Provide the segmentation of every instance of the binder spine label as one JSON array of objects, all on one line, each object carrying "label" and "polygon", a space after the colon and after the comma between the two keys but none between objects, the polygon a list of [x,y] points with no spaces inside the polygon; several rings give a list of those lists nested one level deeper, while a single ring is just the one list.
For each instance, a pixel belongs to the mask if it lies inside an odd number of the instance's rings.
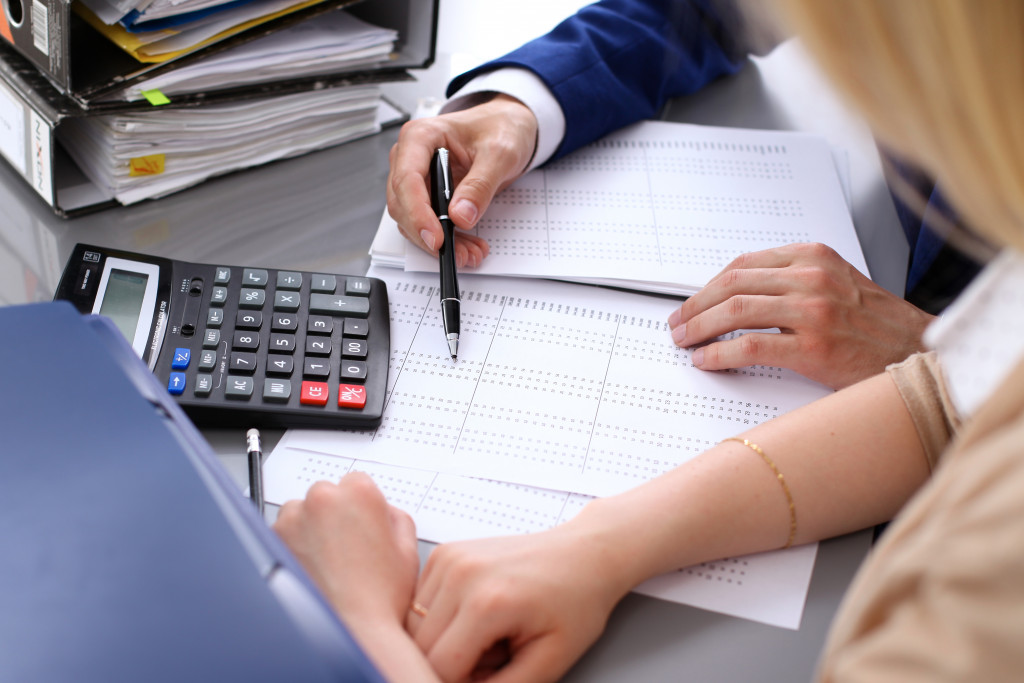
[{"label": "binder spine label", "polygon": [[49,15],[49,10],[47,6],[38,0],[33,0],[31,10],[31,24],[33,45],[46,56],[50,56]]},{"label": "binder spine label", "polygon": [[26,173],[26,166],[25,143],[26,138],[25,115],[26,108],[15,94],[10,91],[4,83],[0,82],[0,152],[24,177]]},{"label": "binder spine label", "polygon": [[56,204],[53,189],[52,160],[52,153],[51,142],[53,138],[53,132],[46,120],[30,109],[30,135],[31,145],[30,152],[31,173],[30,182],[39,194],[52,205]]}]

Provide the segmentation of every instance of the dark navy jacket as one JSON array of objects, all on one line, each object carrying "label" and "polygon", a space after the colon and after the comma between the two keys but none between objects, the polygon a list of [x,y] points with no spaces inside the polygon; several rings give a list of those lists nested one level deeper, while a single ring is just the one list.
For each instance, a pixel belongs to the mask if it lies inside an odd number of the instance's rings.
[{"label": "dark navy jacket", "polygon": [[[533,72],[547,85],[565,113],[566,133],[553,158],[564,155],[619,128],[643,119],[656,118],[667,99],[695,92],[717,78],[740,71],[752,50],[750,34],[743,29],[742,16],[728,0],[606,0],[583,8],[547,34],[502,57],[455,78],[448,89],[450,95],[475,76],[502,67],[520,67]],[[977,273],[979,266],[950,247],[928,224],[929,211],[951,213],[931,182],[914,173],[914,185],[930,203],[921,217],[897,199],[897,212],[911,248],[906,291],[908,300],[930,312],[939,313]]]}]

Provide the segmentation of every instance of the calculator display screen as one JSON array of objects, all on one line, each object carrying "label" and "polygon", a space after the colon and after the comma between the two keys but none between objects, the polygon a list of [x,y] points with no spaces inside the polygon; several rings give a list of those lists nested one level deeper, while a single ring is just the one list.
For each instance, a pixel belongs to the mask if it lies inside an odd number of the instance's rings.
[{"label": "calculator display screen", "polygon": [[92,312],[109,317],[132,345],[138,356],[144,357],[149,332],[154,319],[157,291],[160,280],[160,270],[158,264],[108,257],[105,262]]},{"label": "calculator display screen", "polygon": [[112,269],[108,278],[102,304],[98,313],[109,317],[121,331],[127,339],[133,341],[142,311],[142,305],[145,297],[147,283],[149,279],[149,275],[117,269]]}]

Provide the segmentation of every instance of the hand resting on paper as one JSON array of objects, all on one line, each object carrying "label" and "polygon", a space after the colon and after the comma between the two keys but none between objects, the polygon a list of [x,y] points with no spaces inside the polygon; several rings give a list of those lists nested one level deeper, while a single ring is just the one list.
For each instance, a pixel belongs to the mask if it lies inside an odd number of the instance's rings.
[{"label": "hand resting on paper", "polygon": [[402,626],[411,603],[419,566],[414,524],[407,514],[389,505],[368,475],[357,472],[348,474],[337,485],[319,481],[311,487],[305,499],[289,501],[280,510],[274,528],[302,564],[370,657],[390,681],[437,681],[436,677]]},{"label": "hand resting on paper", "polygon": [[442,681],[488,680],[538,682],[558,680],[602,633],[613,607],[631,588],[636,579],[626,578],[621,555],[592,532],[571,521],[553,529],[533,534],[438,545],[431,555],[416,587],[416,601],[428,608],[425,616],[410,614],[406,625]]},{"label": "hand resting on paper", "polygon": [[717,370],[756,365],[785,367],[838,390],[882,371],[890,363],[900,361],[923,348],[920,336],[933,317],[872,282],[828,247],[820,244],[795,244],[739,256],[701,290],[682,304],[669,318],[673,341],[680,347],[692,347],[734,330],[778,328],[782,334],[750,332],[733,339],[714,342],[693,351],[693,362],[702,369]]},{"label": "hand resting on paper", "polygon": [[[463,231],[472,229],[489,206],[494,196],[522,175],[532,156],[536,142],[537,121],[530,109],[514,98],[504,95],[497,95],[491,100],[467,109],[430,118],[413,120],[404,125],[390,153],[390,169],[387,185],[387,207],[404,236],[419,247],[435,254],[443,241],[443,231],[429,201],[429,167],[434,150],[440,147],[449,149],[455,188],[448,212],[456,226]],[[486,241],[466,232],[457,232],[455,250],[457,267],[477,267],[489,252]]]}]

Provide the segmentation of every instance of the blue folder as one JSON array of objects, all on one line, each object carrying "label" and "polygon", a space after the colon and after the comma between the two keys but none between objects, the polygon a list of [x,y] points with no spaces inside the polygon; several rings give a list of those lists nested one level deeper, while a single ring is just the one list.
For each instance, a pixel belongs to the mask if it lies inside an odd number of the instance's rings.
[{"label": "blue folder", "polygon": [[379,681],[383,680],[292,556],[230,480],[209,447],[107,319],[81,315],[66,301],[0,308],[0,640],[0,679],[14,681]]}]

